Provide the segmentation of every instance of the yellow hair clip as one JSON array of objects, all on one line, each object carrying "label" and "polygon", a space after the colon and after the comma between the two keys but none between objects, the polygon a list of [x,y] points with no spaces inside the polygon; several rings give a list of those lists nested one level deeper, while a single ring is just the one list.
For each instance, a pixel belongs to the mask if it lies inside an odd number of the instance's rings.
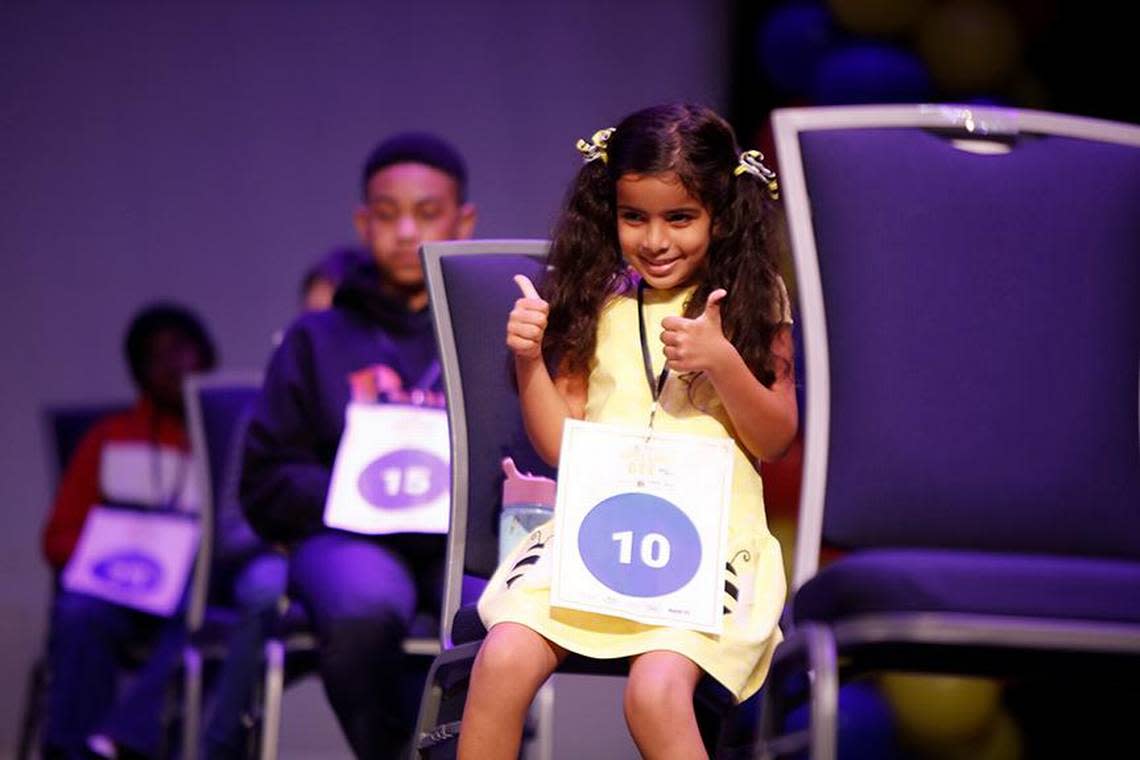
[{"label": "yellow hair clip", "polygon": [[744,173],[748,173],[759,178],[766,183],[770,195],[773,200],[779,200],[779,188],[775,172],[763,163],[763,154],[757,150],[748,150],[740,154],[738,166],[733,171],[734,176],[739,176]]},{"label": "yellow hair clip", "polygon": [[606,151],[607,141],[615,130],[614,128],[607,128],[596,131],[588,142],[583,139],[579,139],[576,144],[576,148],[583,156],[585,162],[588,163],[599,159],[604,163],[608,163],[608,157]]}]

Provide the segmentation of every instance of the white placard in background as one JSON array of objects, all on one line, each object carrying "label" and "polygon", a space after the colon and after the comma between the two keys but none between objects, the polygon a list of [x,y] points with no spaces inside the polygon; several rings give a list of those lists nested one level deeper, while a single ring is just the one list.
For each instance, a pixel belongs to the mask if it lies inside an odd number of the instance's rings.
[{"label": "white placard in background", "polygon": [[142,510],[95,505],[87,515],[78,544],[63,572],[62,583],[67,590],[85,593],[152,614],[169,617],[177,611],[195,558],[201,528],[195,516],[172,511]]},{"label": "white placard in background", "polygon": [[437,408],[391,404],[352,403],[347,406],[345,430],[338,448],[323,520],[327,526],[363,534],[416,533],[447,533],[450,515],[450,445],[446,412]]}]

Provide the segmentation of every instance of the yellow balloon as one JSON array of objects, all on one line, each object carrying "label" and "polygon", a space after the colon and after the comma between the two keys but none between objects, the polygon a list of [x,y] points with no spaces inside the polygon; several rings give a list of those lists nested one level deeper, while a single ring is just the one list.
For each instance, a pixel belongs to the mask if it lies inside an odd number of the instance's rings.
[{"label": "yellow balloon", "polygon": [[1021,59],[1022,50],[1021,33],[1017,21],[1008,9],[989,0],[955,0],[933,9],[923,20],[918,33],[917,47],[937,84],[950,93],[979,93],[1001,87],[1016,73]]},{"label": "yellow balloon", "polygon": [[905,744],[922,749],[944,747],[974,740],[991,730],[998,716],[1002,689],[996,681],[988,679],[937,675],[889,673],[881,677],[880,686],[894,713],[901,739]]},{"label": "yellow balloon", "polygon": [[854,33],[862,35],[887,37],[900,35],[915,26],[926,10],[930,0],[829,0],[829,5],[834,16],[841,25]]},{"label": "yellow balloon", "polygon": [[996,720],[990,730],[968,749],[968,754],[963,754],[963,760],[1019,760],[1023,755],[1023,744],[1020,728],[1011,715],[1005,710],[1000,710]]}]

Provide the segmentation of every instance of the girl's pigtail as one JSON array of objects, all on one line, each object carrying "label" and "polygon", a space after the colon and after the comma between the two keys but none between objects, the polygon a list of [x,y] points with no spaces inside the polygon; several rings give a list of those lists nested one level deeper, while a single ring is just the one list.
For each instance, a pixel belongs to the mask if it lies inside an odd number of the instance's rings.
[{"label": "girl's pigtail", "polygon": [[722,323],[725,333],[753,373],[766,386],[771,386],[778,376],[790,371],[790,367],[776,366],[770,351],[771,342],[781,326],[784,303],[784,289],[779,285],[778,264],[783,254],[782,213],[780,206],[773,198],[768,178],[743,171],[735,177],[726,206],[716,216],[710,250],[708,275],[698,289],[689,308],[695,315],[703,311],[708,294],[717,288],[725,288],[729,295],[722,303]]},{"label": "girl's pigtail", "polygon": [[562,215],[555,227],[548,263],[551,268],[542,288],[543,297],[550,303],[550,316],[543,343],[544,354],[556,372],[584,373],[595,348],[597,320],[606,297],[612,289],[614,276],[622,271],[623,265],[616,235],[616,217],[613,181],[609,176],[605,160],[593,160],[581,168],[566,198]]}]

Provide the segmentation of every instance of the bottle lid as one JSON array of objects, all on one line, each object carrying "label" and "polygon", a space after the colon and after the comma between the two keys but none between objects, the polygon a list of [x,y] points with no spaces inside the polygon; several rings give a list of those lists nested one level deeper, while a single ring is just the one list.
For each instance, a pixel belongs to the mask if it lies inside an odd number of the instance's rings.
[{"label": "bottle lid", "polygon": [[505,457],[502,461],[502,467],[506,477],[503,483],[502,494],[502,506],[521,504],[538,504],[553,508],[556,500],[556,481],[549,478],[520,472],[510,457]]}]

